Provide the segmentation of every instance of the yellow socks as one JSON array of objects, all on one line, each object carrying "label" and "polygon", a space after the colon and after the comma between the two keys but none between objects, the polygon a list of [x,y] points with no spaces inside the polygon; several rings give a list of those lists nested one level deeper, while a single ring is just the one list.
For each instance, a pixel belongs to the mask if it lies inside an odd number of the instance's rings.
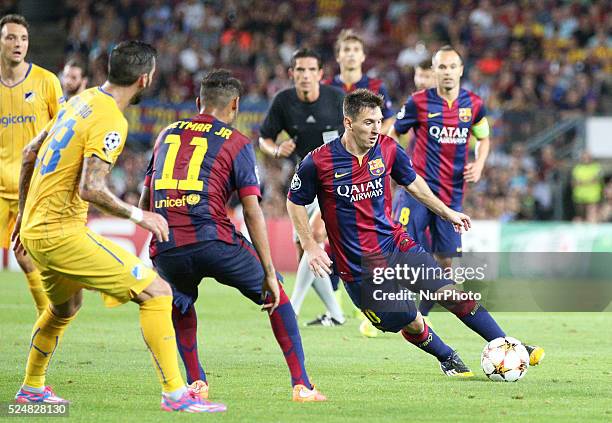
[{"label": "yellow socks", "polygon": [[180,373],[178,365],[176,339],[171,317],[172,307],[172,296],[162,296],[150,299],[140,304],[140,320],[143,336],[146,344],[151,353],[158,377],[162,385],[162,390],[167,393],[181,389],[185,384]]},{"label": "yellow socks", "polygon": [[45,376],[48,364],[59,343],[59,342],[66,327],[75,316],[68,318],[61,318],[52,313],[48,306],[41,314],[35,324],[33,329],[30,348],[27,363],[24,384],[36,388],[43,388],[45,381]]},{"label": "yellow socks", "polygon": [[47,307],[49,303],[48,299],[46,295],[42,286],[41,274],[37,269],[35,271],[25,274],[29,287],[32,296],[35,302],[36,307],[38,316],[40,316]]}]

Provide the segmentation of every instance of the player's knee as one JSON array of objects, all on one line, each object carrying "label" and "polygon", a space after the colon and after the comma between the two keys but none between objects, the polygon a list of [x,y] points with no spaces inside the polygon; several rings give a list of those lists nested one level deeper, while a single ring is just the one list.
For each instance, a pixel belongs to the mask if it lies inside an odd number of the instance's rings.
[{"label": "player's knee", "polygon": [[164,280],[158,276],[141,292],[131,301],[141,304],[148,300],[156,297],[167,296],[172,296],[172,290],[169,284]]},{"label": "player's knee", "polygon": [[165,296],[172,296],[172,290],[169,284],[164,280],[158,276],[153,281],[149,287],[152,288],[148,291],[152,297]]},{"label": "player's knee", "polygon": [[439,266],[446,270],[446,269],[450,269],[452,266],[452,257],[446,257],[436,254],[434,256]]},{"label": "player's knee", "polygon": [[421,314],[417,312],[416,318],[411,322],[403,328],[403,330],[410,334],[418,334],[422,333],[425,327],[424,321]]},{"label": "player's knee", "polygon": [[28,255],[24,255],[18,254],[15,257],[18,264],[25,274],[30,273],[36,270],[36,268],[32,262]]},{"label": "player's knee", "polygon": [[50,304],[50,308],[52,313],[58,317],[63,318],[69,318],[74,316],[80,309],[82,305],[82,290],[74,294],[69,300],[64,303],[56,305],[54,304]]},{"label": "player's knee", "polygon": [[[478,307],[478,303],[474,300],[469,299],[467,300],[460,299],[456,299],[461,297],[457,295],[443,295],[442,298],[449,298],[446,300],[439,300],[438,303],[445,308],[455,315],[459,318],[465,317],[467,315],[471,313]],[[437,291],[438,295],[450,290],[459,291],[454,285],[448,286],[448,285],[441,288]]]}]

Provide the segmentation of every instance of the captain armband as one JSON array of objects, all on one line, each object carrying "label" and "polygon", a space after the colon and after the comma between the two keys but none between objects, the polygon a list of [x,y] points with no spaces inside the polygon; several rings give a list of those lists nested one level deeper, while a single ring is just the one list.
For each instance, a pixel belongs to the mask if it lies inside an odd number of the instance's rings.
[{"label": "captain armband", "polygon": [[483,117],[477,124],[473,125],[471,130],[473,134],[477,139],[481,139],[485,138],[489,136],[490,130],[487,118]]}]

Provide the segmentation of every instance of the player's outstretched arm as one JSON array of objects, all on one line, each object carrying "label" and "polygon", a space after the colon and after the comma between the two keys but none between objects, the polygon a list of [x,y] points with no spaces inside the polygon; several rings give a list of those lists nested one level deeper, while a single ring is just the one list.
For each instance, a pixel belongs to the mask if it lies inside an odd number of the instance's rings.
[{"label": "player's outstretched arm", "polygon": [[38,153],[44,140],[48,135],[47,131],[43,131],[36,136],[23,150],[23,155],[21,171],[19,181],[19,201],[18,205],[19,209],[19,214],[22,216],[29,188],[31,179],[35,166]]},{"label": "player's outstretched arm", "polygon": [[103,212],[115,216],[130,219],[140,226],[152,232],[161,243],[169,240],[169,231],[167,222],[163,216],[139,209],[122,201],[109,190],[106,184],[106,177],[110,170],[111,165],[105,161],[95,156],[85,157],[79,187],[79,194],[83,200],[90,202]]},{"label": "player's outstretched arm", "polygon": [[417,174],[415,180],[405,188],[412,196],[422,203],[436,214],[452,223],[457,231],[468,230],[471,226],[471,221],[469,216],[455,211],[446,206],[440,199],[435,196],[423,178],[418,175]]},{"label": "player's outstretched arm", "polygon": [[23,153],[22,165],[19,180],[19,189],[18,214],[13,232],[11,236],[11,240],[16,243],[13,248],[16,254],[23,254],[24,251],[19,238],[20,227],[26,200],[27,194],[29,190],[32,175],[35,167],[37,155],[41,147],[43,142],[47,135],[47,131],[43,130],[24,148]]},{"label": "player's outstretched arm", "polygon": [[327,254],[316,241],[312,233],[307,212],[305,206],[300,206],[287,199],[287,209],[293,225],[298,235],[302,247],[307,255],[307,259],[311,270],[316,276],[321,277],[326,273],[331,274],[331,266],[332,262]]},{"label": "player's outstretched arm", "polygon": [[140,209],[148,211],[150,206],[150,189],[148,186],[144,186],[139,201],[138,206]]},{"label": "player's outstretched arm", "polygon": [[248,195],[241,198],[244,218],[250,236],[264,269],[265,276],[262,288],[262,294],[265,298],[266,293],[270,294],[272,301],[271,303],[264,303],[261,310],[268,309],[269,314],[272,314],[279,304],[280,298],[280,292],[275,269],[272,260],[267,234],[265,220],[256,195]]}]

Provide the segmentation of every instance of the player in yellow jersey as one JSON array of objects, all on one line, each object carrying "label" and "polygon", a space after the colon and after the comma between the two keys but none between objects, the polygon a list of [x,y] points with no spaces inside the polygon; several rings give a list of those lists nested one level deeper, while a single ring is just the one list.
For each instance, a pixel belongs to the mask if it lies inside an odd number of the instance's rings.
[{"label": "player in yellow jersey", "polygon": [[87,87],[88,81],[86,65],[82,60],[77,57],[74,57],[66,62],[62,72],[60,81],[66,101],[84,91]]},{"label": "player in yellow jersey", "polygon": [[[57,76],[35,64],[24,61],[28,51],[28,23],[21,15],[6,15],[0,21],[0,249],[9,248],[10,236],[17,215],[18,203],[18,182],[22,159],[22,151],[28,142],[33,139],[58,112],[63,101],[61,88]],[[28,256],[17,254],[16,259],[25,274],[39,315],[49,303],[41,287],[40,274]]]},{"label": "player in yellow jersey", "polygon": [[19,213],[13,235],[16,252],[25,249],[41,271],[43,286],[51,304],[40,316],[33,329],[24,382],[15,399],[20,403],[59,403],[66,402],[45,385],[45,375],[48,364],[67,325],[73,320],[81,305],[83,287],[101,292],[107,305],[112,306],[131,301],[139,304],[142,333],[147,347],[151,353],[162,388],[162,409],[168,411],[207,412],[224,411],[226,406],[203,401],[193,390],[186,387],[179,372],[175,336],[171,318],[172,293],[168,284],[143,264],[137,257],[85,227],[89,202],[108,214],[131,220],[154,234],[160,242],[168,240],[168,224],[161,215],[141,210],[122,201],[109,191],[105,181],[106,177],[122,150],[127,137],[127,122],[122,112],[130,103],[137,102],[142,91],[150,85],[155,69],[155,49],[148,44],[137,41],[119,43],[110,53],[108,80],[100,87],[89,89],[71,99],[58,115],[25,149],[19,185]]}]

